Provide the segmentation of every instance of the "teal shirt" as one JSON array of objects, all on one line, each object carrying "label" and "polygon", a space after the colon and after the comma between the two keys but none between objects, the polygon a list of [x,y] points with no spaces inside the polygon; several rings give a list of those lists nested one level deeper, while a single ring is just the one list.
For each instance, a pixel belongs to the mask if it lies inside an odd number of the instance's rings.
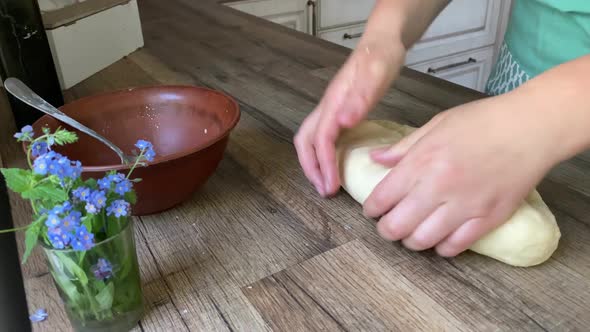
[{"label": "teal shirt", "polygon": [[514,0],[512,12],[499,56],[490,76],[485,91],[493,95],[508,92],[528,80],[551,68],[590,53],[590,0]]}]

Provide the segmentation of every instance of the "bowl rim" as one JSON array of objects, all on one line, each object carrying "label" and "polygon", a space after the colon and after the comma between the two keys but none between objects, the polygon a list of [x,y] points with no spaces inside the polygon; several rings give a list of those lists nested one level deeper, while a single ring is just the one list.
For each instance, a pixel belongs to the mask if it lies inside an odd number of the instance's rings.
[{"label": "bowl rim", "polygon": [[[234,106],[236,111],[229,124],[223,132],[214,139],[203,145],[194,148],[181,151],[161,157],[156,156],[152,162],[147,162],[145,166],[151,166],[160,164],[181,158],[204,150],[225,139],[237,125],[241,117],[241,110],[239,104],[235,98],[224,92],[203,86],[176,84],[165,84],[157,85],[150,85],[131,87],[101,92],[75,99],[57,108],[63,111],[63,107],[84,101],[103,98],[103,97],[117,94],[130,93],[136,91],[158,89],[184,89],[205,91],[216,94],[226,99]],[[85,166],[82,164],[82,172],[100,172],[129,170],[133,165],[116,164],[96,166]],[[46,119],[52,119],[62,124],[62,122],[44,113],[44,115],[31,124],[34,126]],[[26,154],[27,149],[27,145],[23,142],[23,148]]]}]

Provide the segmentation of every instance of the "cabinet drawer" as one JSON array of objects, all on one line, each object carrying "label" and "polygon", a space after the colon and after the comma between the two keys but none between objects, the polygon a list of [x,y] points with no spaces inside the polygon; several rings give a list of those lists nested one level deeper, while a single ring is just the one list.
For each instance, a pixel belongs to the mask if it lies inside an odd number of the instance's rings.
[{"label": "cabinet drawer", "polygon": [[408,66],[411,68],[443,79],[469,88],[483,92],[485,87],[486,82],[491,72],[493,55],[493,48],[489,47],[481,50],[443,58],[435,61],[423,63],[418,65]]},{"label": "cabinet drawer", "polygon": [[223,4],[227,6],[235,9],[288,27],[303,32],[308,32],[307,13],[307,5],[306,1],[279,0],[244,0],[240,1],[232,1]]},{"label": "cabinet drawer", "polygon": [[429,27],[421,38],[408,52],[406,59],[408,65],[430,60],[439,57],[463,52],[491,45],[495,43],[502,2],[495,0],[452,0]]},{"label": "cabinet drawer", "polygon": [[360,39],[365,28],[364,24],[361,25],[346,27],[335,29],[320,31],[318,35],[321,38],[340,45],[350,48],[355,48],[357,44]]},{"label": "cabinet drawer", "polygon": [[225,2],[224,5],[255,16],[262,17],[293,12],[297,12],[306,10],[306,1],[277,0],[239,0],[235,1]]},{"label": "cabinet drawer", "polygon": [[317,0],[318,6],[319,29],[356,24],[365,22],[368,18],[377,0]]}]

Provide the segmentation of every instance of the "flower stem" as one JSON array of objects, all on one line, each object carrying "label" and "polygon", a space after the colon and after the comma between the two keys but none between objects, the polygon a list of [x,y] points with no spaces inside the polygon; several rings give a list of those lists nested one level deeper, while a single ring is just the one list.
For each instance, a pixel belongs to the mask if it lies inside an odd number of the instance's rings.
[{"label": "flower stem", "polygon": [[[83,291],[89,302],[90,308],[94,315],[96,320],[100,319],[99,318],[99,314],[98,309],[97,309],[94,295],[91,293],[89,288],[87,284],[81,283]],[[78,265],[81,269],[82,268],[82,264],[86,255],[86,251],[79,253],[78,259],[79,263]]]},{"label": "flower stem", "polygon": [[94,315],[96,320],[100,319],[99,318],[99,313],[97,309],[95,304],[94,297],[90,292],[90,291],[87,285],[82,285],[83,290],[88,299],[88,300],[90,303],[90,307]]},{"label": "flower stem", "polygon": [[31,141],[27,149],[27,159],[28,165],[30,169],[33,169],[31,158],[32,154],[32,147],[34,144],[35,143],[44,139],[45,139],[51,135],[45,134]]},{"label": "flower stem", "polygon": [[31,147],[32,145],[27,148],[27,159],[28,165],[30,169],[34,169],[33,168],[31,160],[31,149],[32,151]]},{"label": "flower stem", "polygon": [[0,230],[0,234],[2,234],[7,233],[20,231],[28,229],[32,224],[30,224],[25,226],[9,229]]},{"label": "flower stem", "polygon": [[31,207],[35,216],[39,215],[38,214],[38,210],[35,204],[34,205],[34,201],[31,201]]},{"label": "flower stem", "polygon": [[139,156],[136,158],[135,162],[129,171],[127,177],[128,180],[129,178],[143,156],[145,151],[145,149],[142,149]]}]

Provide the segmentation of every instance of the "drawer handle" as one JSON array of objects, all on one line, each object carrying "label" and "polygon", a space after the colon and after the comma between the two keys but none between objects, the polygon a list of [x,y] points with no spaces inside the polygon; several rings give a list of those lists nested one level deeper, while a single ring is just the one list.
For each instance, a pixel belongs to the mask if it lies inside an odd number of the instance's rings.
[{"label": "drawer handle", "polygon": [[427,70],[428,73],[432,73],[433,74],[442,71],[461,66],[466,65],[471,63],[475,63],[478,61],[475,59],[470,57],[468,60],[451,64],[443,66],[436,68],[429,67]]},{"label": "drawer handle", "polygon": [[343,39],[351,39],[358,38],[362,36],[362,33],[350,34],[346,33],[343,35]]},{"label": "drawer handle", "polygon": [[307,6],[310,7],[311,7],[312,13],[312,30],[311,32],[313,36],[317,36],[317,5],[315,0],[308,0],[307,2]]}]

